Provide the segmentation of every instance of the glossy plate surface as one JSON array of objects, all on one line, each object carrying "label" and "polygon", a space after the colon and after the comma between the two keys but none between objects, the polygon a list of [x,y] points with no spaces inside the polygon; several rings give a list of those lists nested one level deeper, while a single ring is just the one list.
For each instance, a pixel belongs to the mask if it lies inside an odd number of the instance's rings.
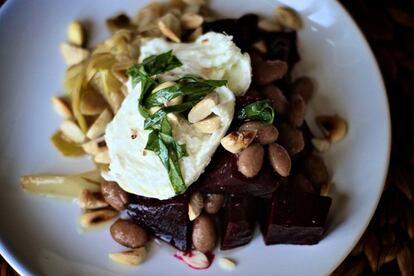
[{"label": "glossy plate surface", "polygon": [[[107,36],[104,19],[123,10],[132,16],[146,1],[135,0],[72,0],[68,1],[26,0],[9,0],[0,10],[0,134],[0,253],[22,274],[55,275],[184,275],[195,272],[173,257],[174,249],[152,242],[147,261],[137,268],[123,267],[109,261],[107,254],[122,249],[110,237],[107,229],[95,232],[80,233],[76,224],[81,210],[71,202],[58,201],[23,193],[19,185],[19,176],[23,174],[80,172],[92,167],[88,160],[64,159],[55,152],[48,139],[61,122],[50,104],[51,96],[62,93],[62,80],[65,67],[59,53],[59,43],[66,40],[66,27],[74,19],[86,20],[92,25],[92,41],[98,42]],[[329,219],[329,227],[326,237],[317,246],[293,246],[285,245],[266,247],[258,233],[249,245],[235,250],[217,253],[217,255],[231,257],[238,261],[235,273],[241,275],[322,275],[330,272],[342,261],[362,234],[373,213],[382,190],[388,164],[390,144],[390,125],[388,107],[383,84],[376,63],[365,41],[351,19],[337,2],[329,0],[276,1],[264,0],[247,1],[229,0],[223,1],[215,0],[212,5],[224,15],[236,17],[248,12],[271,15],[273,8],[279,3],[291,5],[303,14],[305,29],[299,34],[299,45],[302,61],[297,71],[317,80],[317,93],[309,107],[308,118],[311,123],[315,114],[338,113],[349,122],[349,133],[345,140],[337,144],[325,156],[335,184],[332,194],[334,202]],[[215,261],[209,270],[196,272],[200,275],[227,275]]]}]

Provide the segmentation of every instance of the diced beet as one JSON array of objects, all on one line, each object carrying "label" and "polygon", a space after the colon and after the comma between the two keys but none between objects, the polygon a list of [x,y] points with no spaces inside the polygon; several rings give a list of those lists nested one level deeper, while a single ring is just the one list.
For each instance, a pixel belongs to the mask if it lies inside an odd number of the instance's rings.
[{"label": "diced beet", "polygon": [[270,33],[265,33],[265,41],[267,45],[268,51],[267,58],[273,60],[282,60],[288,63],[289,67],[289,70],[292,70],[294,66],[300,59],[297,49],[297,36],[296,32],[274,32]]},{"label": "diced beet", "polygon": [[203,28],[204,32],[212,31],[220,33],[225,33],[233,36],[233,40],[238,47],[242,49],[242,51],[247,51],[250,49],[251,45],[256,39],[258,34],[257,29],[258,16],[253,14],[247,14],[237,19],[225,19],[208,22],[203,24]]},{"label": "diced beet", "polygon": [[221,250],[227,250],[244,245],[250,242],[252,238],[254,230],[256,218],[255,217],[255,200],[250,197],[245,197],[229,196],[225,203],[222,215],[222,233]]},{"label": "diced beet", "polygon": [[144,227],[158,238],[170,244],[179,250],[184,251],[191,249],[191,224],[188,217],[188,210],[189,196],[185,194],[166,200],[159,200],[157,199],[138,196],[133,197],[132,200],[127,209],[127,213],[135,222]]},{"label": "diced beet", "polygon": [[272,170],[268,162],[264,162],[262,169],[257,176],[251,178],[247,178],[238,171],[237,164],[237,157],[236,155],[222,149],[219,149],[214,156],[210,164],[207,168],[205,173],[201,176],[198,182],[201,192],[207,193],[230,194],[249,194],[255,196],[265,195],[271,193],[277,189],[280,179]]},{"label": "diced beet", "polygon": [[275,244],[297,244],[308,245],[318,243],[322,238],[325,231],[324,227],[331,203],[331,198],[314,194],[299,191],[290,185],[286,184],[281,186],[274,194],[263,221],[261,221],[262,227],[262,231],[266,245]]}]

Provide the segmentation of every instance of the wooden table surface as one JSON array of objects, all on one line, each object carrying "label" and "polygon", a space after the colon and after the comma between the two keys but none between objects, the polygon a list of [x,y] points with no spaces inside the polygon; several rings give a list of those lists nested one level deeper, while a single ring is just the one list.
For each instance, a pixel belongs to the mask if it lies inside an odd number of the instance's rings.
[{"label": "wooden table surface", "polygon": [[[379,63],[385,81],[390,104],[393,129],[393,141],[389,175],[385,189],[378,208],[370,225],[360,242],[339,268],[335,271],[333,275],[398,275],[409,276],[414,275],[414,183],[414,60],[414,5],[412,0],[341,0],[361,28],[368,40]],[[18,275],[0,256],[0,276]],[[0,0],[0,6],[6,1]]]}]

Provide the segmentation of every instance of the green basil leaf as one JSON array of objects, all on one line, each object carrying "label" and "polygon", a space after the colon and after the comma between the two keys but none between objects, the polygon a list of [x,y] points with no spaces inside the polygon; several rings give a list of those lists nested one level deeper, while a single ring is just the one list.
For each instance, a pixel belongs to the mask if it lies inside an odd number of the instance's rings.
[{"label": "green basil leaf", "polygon": [[185,184],[184,180],[182,176],[181,171],[178,160],[176,158],[172,158],[172,154],[171,153],[169,160],[169,172],[168,170],[169,178],[175,193],[179,194],[183,193],[186,189],[187,188]]},{"label": "green basil leaf", "polygon": [[181,66],[183,65],[178,58],[174,55],[173,56],[172,50],[169,51],[158,55],[154,55],[150,56],[143,60],[142,65],[146,72],[151,76],[165,72]]},{"label": "green basil leaf", "polygon": [[204,83],[210,86],[215,87],[220,87],[226,85],[227,85],[227,80],[207,80],[200,77],[196,75],[186,75],[178,80],[177,82],[180,83],[189,83],[193,82]]},{"label": "green basil leaf", "polygon": [[240,119],[246,119],[259,120],[267,123],[272,124],[274,120],[274,111],[271,104],[269,100],[261,100],[247,105],[241,109],[238,113],[237,118]]}]

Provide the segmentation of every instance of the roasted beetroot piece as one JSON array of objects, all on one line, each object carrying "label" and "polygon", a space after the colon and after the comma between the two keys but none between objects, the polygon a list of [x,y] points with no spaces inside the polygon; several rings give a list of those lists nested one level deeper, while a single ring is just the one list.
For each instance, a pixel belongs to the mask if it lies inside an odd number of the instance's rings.
[{"label": "roasted beetroot piece", "polygon": [[158,238],[170,244],[179,250],[184,251],[191,249],[191,224],[188,217],[188,207],[189,197],[185,194],[166,200],[161,200],[137,196],[133,197],[127,209],[128,215],[138,224],[144,227]]},{"label": "roasted beetroot piece", "polygon": [[246,244],[251,241],[253,234],[256,220],[255,215],[256,211],[255,206],[255,199],[248,197],[229,196],[226,201],[223,211],[221,224],[222,234],[221,249],[224,250],[232,249]]},{"label": "roasted beetroot piece", "polygon": [[220,33],[225,33],[233,36],[233,40],[238,47],[242,49],[243,52],[248,51],[251,47],[251,46],[257,38],[258,33],[257,30],[258,16],[254,14],[247,14],[237,19],[226,19],[218,20],[211,22],[207,22],[203,24],[203,28],[204,32],[212,31]]},{"label": "roasted beetroot piece", "polygon": [[331,198],[315,194],[298,191],[289,183],[280,185],[282,186],[275,192],[271,201],[267,207],[266,214],[261,222],[261,226],[264,239],[266,245],[275,244],[292,244],[309,245],[318,243],[323,237],[325,230],[324,225],[332,202]]},{"label": "roasted beetroot piece", "polygon": [[235,194],[239,195],[244,194],[248,194],[254,196],[259,196],[269,194],[276,190],[279,184],[280,177],[273,172],[268,162],[264,162],[262,169],[255,177],[248,178],[246,177],[238,171],[237,160],[237,155],[233,154],[222,149],[219,149],[216,153],[205,172],[198,181],[198,183],[201,192],[205,193],[228,194]]},{"label": "roasted beetroot piece", "polygon": [[270,33],[265,33],[265,40],[268,50],[267,59],[274,60],[282,60],[288,63],[289,70],[292,70],[294,66],[300,59],[297,49],[297,36],[296,32],[274,32]]}]

